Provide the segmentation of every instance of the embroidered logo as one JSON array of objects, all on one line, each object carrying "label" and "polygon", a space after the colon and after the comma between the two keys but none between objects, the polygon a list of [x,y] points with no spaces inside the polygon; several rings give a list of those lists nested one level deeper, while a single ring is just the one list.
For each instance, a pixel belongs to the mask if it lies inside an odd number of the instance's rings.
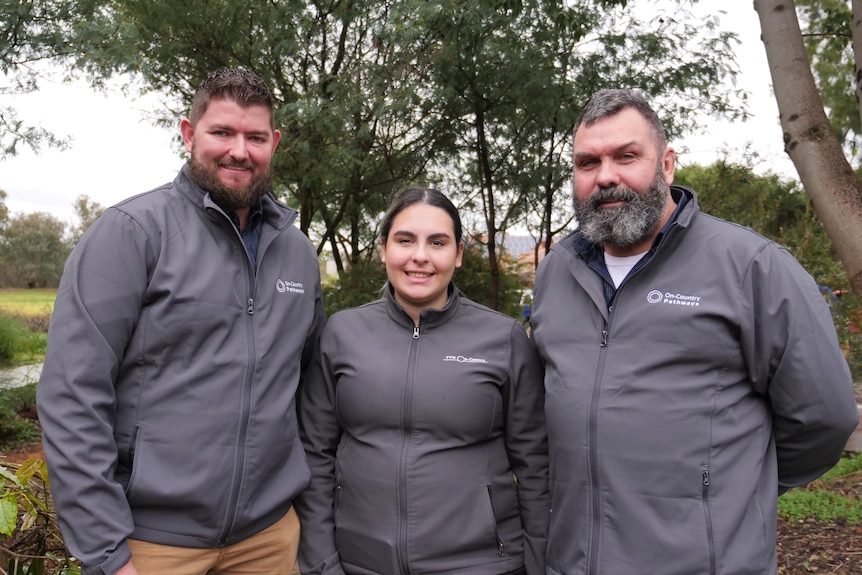
[{"label": "embroidered logo", "polygon": [[485,359],[468,357],[461,356],[445,355],[443,361],[448,362],[471,363],[488,363]]},{"label": "embroidered logo", "polygon": [[661,303],[671,305],[677,305],[693,307],[699,307],[702,299],[701,296],[690,295],[652,290],[647,294],[647,301],[652,304]]},{"label": "embroidered logo", "polygon": [[305,294],[304,286],[301,282],[285,281],[279,278],[276,282],[276,288],[278,292],[283,293],[287,292],[292,293]]}]

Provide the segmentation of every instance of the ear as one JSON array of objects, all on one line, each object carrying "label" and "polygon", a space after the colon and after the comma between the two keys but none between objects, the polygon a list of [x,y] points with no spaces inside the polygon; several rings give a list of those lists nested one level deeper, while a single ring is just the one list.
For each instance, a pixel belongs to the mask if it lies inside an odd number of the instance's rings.
[{"label": "ear", "polygon": [[459,242],[455,264],[455,268],[460,268],[462,264],[462,261],[464,249],[464,245],[463,241]]},{"label": "ear", "polygon": [[279,130],[275,130],[273,134],[272,154],[274,154],[280,140],[280,138],[281,134]]},{"label": "ear", "polygon": [[381,262],[385,264],[386,262],[386,241],[383,239],[381,239],[380,244],[380,258]]},{"label": "ear", "polygon": [[665,184],[669,185],[673,183],[675,171],[675,152],[673,148],[667,147],[662,158],[662,171],[664,175]]},{"label": "ear", "polygon": [[194,128],[188,118],[184,118],[181,122],[180,129],[183,140],[187,151],[191,154],[194,135]]}]

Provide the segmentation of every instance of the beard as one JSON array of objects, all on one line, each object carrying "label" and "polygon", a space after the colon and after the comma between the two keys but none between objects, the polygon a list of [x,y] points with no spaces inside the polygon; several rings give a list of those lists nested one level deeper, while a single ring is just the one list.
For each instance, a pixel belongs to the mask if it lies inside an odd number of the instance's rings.
[{"label": "beard", "polygon": [[[575,198],[574,203],[575,213],[578,220],[578,229],[585,238],[593,243],[619,249],[628,249],[638,245],[653,236],[658,230],[670,191],[669,185],[665,182],[659,165],[655,176],[648,189],[642,192],[623,186],[613,186],[600,188],[594,194],[582,201]],[[603,202],[622,201],[623,205],[611,208],[601,207]]]},{"label": "beard", "polygon": [[203,190],[209,193],[215,202],[224,209],[233,211],[244,208],[248,208],[256,205],[262,197],[272,192],[271,168],[269,166],[262,171],[255,172],[252,179],[247,185],[239,186],[231,186],[223,182],[218,175],[219,166],[256,170],[250,162],[237,162],[230,160],[214,162],[210,164],[198,156],[193,143],[189,167],[190,179]]}]

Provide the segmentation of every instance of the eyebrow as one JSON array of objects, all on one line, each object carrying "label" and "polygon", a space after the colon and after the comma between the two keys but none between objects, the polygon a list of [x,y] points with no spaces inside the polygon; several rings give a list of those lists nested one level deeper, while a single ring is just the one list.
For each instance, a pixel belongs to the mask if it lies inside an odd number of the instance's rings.
[{"label": "eyebrow", "polygon": [[[393,231],[391,235],[396,236],[404,236],[412,238],[417,238],[416,234],[410,231],[404,230]],[[450,239],[451,235],[444,232],[431,234],[427,237],[432,240],[437,239]]]},{"label": "eyebrow", "polygon": [[[629,148],[633,147],[642,148],[641,144],[634,140],[622,144],[612,149],[613,153],[618,153]],[[588,158],[592,158],[596,157],[601,154],[596,154],[592,152],[577,152],[573,155],[575,159]]]},{"label": "eyebrow", "polygon": [[[220,125],[213,125],[209,127],[209,131],[220,131],[237,132],[241,132],[241,130],[237,130],[235,127],[225,124]],[[267,136],[271,133],[266,130],[250,130],[252,131],[242,132],[255,136]]]}]

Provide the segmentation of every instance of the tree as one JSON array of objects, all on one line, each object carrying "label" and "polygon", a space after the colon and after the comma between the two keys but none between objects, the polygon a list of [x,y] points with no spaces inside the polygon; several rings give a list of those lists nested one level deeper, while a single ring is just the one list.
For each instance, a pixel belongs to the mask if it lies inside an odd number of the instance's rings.
[{"label": "tree", "polygon": [[78,196],[73,205],[74,211],[79,223],[71,229],[72,236],[71,241],[73,245],[78,241],[92,224],[105,210],[99,203],[91,200],[87,195],[83,194]]},{"label": "tree", "polygon": [[498,236],[519,223],[531,226],[538,243],[551,241],[569,222],[569,191],[561,192],[571,173],[568,144],[576,113],[594,90],[610,86],[638,87],[659,102],[671,135],[692,128],[693,109],[734,117],[742,112],[729,104],[732,91],[720,83],[735,74],[730,35],[717,31],[712,20],[697,23],[683,10],[642,18],[623,0],[596,0],[576,3],[551,0],[286,0],[224,0],[178,3],[172,0],[79,0],[62,28],[65,43],[76,48],[73,68],[85,72],[96,86],[118,75],[132,79],[131,87],[163,94],[167,103],[161,121],[174,123],[189,105],[194,87],[213,69],[225,65],[242,66],[261,74],[278,98],[277,121],[284,135],[273,165],[278,192],[300,211],[299,228],[331,251],[340,273],[374,249],[378,220],[394,191],[408,184],[426,182],[440,186],[470,212],[476,212],[489,261],[489,302],[495,307],[501,305]]},{"label": "tree", "polygon": [[[24,94],[37,90],[40,63],[61,59],[73,50],[64,35],[72,18],[75,6],[73,2],[62,0],[43,1],[21,0],[5,0],[0,15],[0,73],[3,77],[0,87],[0,94]],[[20,145],[24,145],[37,152],[44,146],[63,149],[68,146],[68,139],[59,138],[45,128],[28,124],[19,118],[14,108],[0,106],[0,159],[17,154]]]},{"label": "tree", "polygon": [[[862,235],[858,232],[862,226],[862,184],[849,163],[828,119],[809,64],[794,3],[790,0],[755,0],[754,5],[760,20],[763,39],[784,135],[785,147],[795,166],[803,186],[834,245],[857,296],[862,295]],[[856,87],[857,93],[862,93],[862,87],[859,83],[859,64],[862,60],[862,0],[853,0],[854,25],[853,30],[857,82]]]},{"label": "tree", "polygon": [[12,217],[3,233],[0,245],[0,263],[6,285],[12,287],[56,287],[59,283],[65,261],[70,252],[69,245],[64,241],[65,225],[62,221],[48,213],[36,212],[27,214],[16,215]]},{"label": "tree", "polygon": [[800,21],[803,27],[803,38],[810,61],[813,74],[833,130],[853,163],[858,166],[862,133],[858,103],[854,94],[854,63],[851,26],[852,18],[850,1],[846,0],[798,0],[797,4]]}]

